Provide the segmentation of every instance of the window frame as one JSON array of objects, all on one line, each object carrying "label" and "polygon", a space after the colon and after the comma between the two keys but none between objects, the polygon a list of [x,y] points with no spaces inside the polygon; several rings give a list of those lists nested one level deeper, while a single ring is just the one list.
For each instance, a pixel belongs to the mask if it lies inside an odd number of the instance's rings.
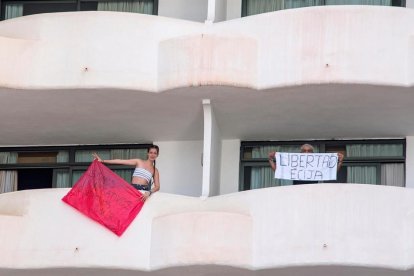
[{"label": "window frame", "polygon": [[[396,139],[364,139],[342,140],[309,140],[271,141],[241,141],[239,163],[239,191],[251,190],[251,186],[244,184],[245,176],[245,167],[259,167],[264,165],[269,166],[267,157],[263,158],[250,159],[244,158],[245,149],[256,146],[267,146],[298,145],[298,152],[301,145],[307,143],[319,147],[319,153],[325,153],[327,147],[332,147],[336,146],[340,147],[353,144],[402,144],[403,150],[403,155],[400,157],[383,156],[377,157],[345,157],[343,163],[343,167],[355,165],[373,165],[377,166],[377,185],[380,185],[381,173],[381,165],[388,163],[401,163],[405,164],[406,156],[406,138],[398,138]],[[404,169],[404,179],[406,176],[406,172]]]},{"label": "window frame", "polygon": [[[51,4],[68,3],[72,3],[76,4],[76,10],[72,12],[81,11],[81,3],[92,2],[106,2],[115,1],[113,0],[0,0],[0,21],[6,20],[5,19],[5,5],[8,4],[12,3],[21,4],[29,4],[27,3],[34,4]],[[153,1],[154,8],[152,16],[153,15],[158,15],[158,12],[159,0],[144,0],[147,1]]]},{"label": "window frame", "polygon": [[[249,16],[251,15],[247,15],[247,5],[249,0],[242,0],[241,7],[241,17],[244,17]],[[406,7],[406,0],[391,0],[391,6],[396,7]],[[324,4],[319,6],[326,6],[325,2],[324,0]]]},{"label": "window frame", "polygon": [[[86,170],[90,164],[90,162],[75,162],[75,153],[79,150],[102,150],[125,149],[146,149],[153,144],[149,143],[143,144],[123,144],[101,145],[90,145],[68,146],[51,146],[19,147],[0,147],[0,152],[51,152],[68,151],[69,157],[69,161],[60,163],[27,163],[21,164],[17,163],[13,164],[0,164],[0,170],[9,170],[32,169],[65,169],[69,171],[69,182],[72,186],[73,171]],[[106,164],[107,167],[113,170],[132,169],[131,166]],[[54,183],[51,184],[54,188]]]}]

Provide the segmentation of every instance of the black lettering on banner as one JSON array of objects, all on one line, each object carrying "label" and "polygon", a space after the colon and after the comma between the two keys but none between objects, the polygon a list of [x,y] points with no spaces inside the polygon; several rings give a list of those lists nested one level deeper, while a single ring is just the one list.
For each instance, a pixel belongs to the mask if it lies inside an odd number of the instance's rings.
[{"label": "black lettering on banner", "polygon": [[332,173],[331,169],[335,168],[338,164],[339,159],[336,154],[323,154],[283,153],[278,156],[278,165],[282,166],[286,166],[290,171],[290,179],[289,176],[289,172],[287,171],[281,173],[281,178],[289,179],[294,180],[305,180],[309,181],[314,180],[324,180],[327,176],[329,179],[329,175],[324,175],[326,170],[330,170],[329,173]]},{"label": "black lettering on banner", "polygon": [[297,170],[298,169],[294,168],[292,169],[291,170],[291,179],[297,179],[297,174],[296,176]]},{"label": "black lettering on banner", "polygon": [[323,180],[323,175],[321,171],[316,170],[315,173],[314,177],[315,181],[319,176],[319,180]]},{"label": "black lettering on banner", "polygon": [[301,154],[299,158],[299,166],[302,168],[306,168],[306,164],[305,161],[306,155],[302,154]]},{"label": "black lettering on banner", "polygon": [[320,155],[316,155],[317,159],[318,159],[317,164],[316,168],[317,167],[320,167],[320,160],[322,156]]},{"label": "black lettering on banner", "polygon": [[339,158],[336,156],[330,156],[329,167],[330,168],[334,168],[335,166],[336,165],[337,165]]},{"label": "black lettering on banner", "polygon": [[283,154],[279,154],[280,160],[280,166],[288,166],[289,164],[289,155],[287,155],[288,159],[288,162],[287,163],[283,163],[283,160],[287,159],[282,157],[285,156],[285,157],[287,156]]},{"label": "black lettering on banner", "polygon": [[297,179],[302,180],[304,179],[304,170],[300,170],[298,171],[298,175]]},{"label": "black lettering on banner", "polygon": [[292,154],[291,157],[291,167],[297,167],[298,165],[298,155],[296,154]]},{"label": "black lettering on banner", "polygon": [[325,155],[323,159],[323,161],[322,166],[328,168],[329,166],[329,156]]},{"label": "black lettering on banner", "polygon": [[314,156],[309,154],[307,154],[306,163],[306,168],[311,167],[313,167],[312,163],[314,160]]},{"label": "black lettering on banner", "polygon": [[312,172],[314,171],[310,170],[306,170],[306,176],[305,176],[307,180],[312,179]]}]

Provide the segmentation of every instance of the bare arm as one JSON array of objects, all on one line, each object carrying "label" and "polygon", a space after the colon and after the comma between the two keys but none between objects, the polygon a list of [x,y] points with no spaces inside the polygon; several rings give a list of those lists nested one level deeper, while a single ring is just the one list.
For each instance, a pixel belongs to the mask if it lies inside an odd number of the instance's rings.
[{"label": "bare arm", "polygon": [[276,169],[276,164],[274,159],[275,157],[276,152],[270,152],[268,156],[269,158],[269,164],[271,167],[274,172]]},{"label": "bare arm", "polygon": [[120,159],[104,160],[100,158],[98,154],[94,153],[93,154],[94,158],[98,160],[99,162],[107,164],[124,165],[135,166],[139,163],[139,159]]},{"label": "bare arm", "polygon": [[154,186],[151,190],[151,194],[152,193],[156,192],[160,190],[160,186],[159,173],[157,168],[154,175]]}]

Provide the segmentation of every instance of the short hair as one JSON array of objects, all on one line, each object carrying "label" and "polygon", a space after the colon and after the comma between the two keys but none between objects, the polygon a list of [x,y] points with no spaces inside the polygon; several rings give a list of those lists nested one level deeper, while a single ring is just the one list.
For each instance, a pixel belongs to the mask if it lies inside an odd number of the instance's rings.
[{"label": "short hair", "polygon": [[308,144],[303,144],[300,149],[302,152],[303,148],[307,147],[311,149],[313,151],[314,151],[314,147],[312,145]]}]

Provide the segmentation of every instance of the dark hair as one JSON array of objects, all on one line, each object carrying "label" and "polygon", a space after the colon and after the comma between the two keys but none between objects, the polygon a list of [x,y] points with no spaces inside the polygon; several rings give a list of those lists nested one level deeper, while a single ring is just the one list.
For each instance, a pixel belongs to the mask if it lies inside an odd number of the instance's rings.
[{"label": "dark hair", "polygon": [[[148,154],[151,149],[156,149],[157,153],[158,156],[159,152],[159,147],[156,145],[151,145],[147,148],[147,152]],[[153,165],[153,170],[154,168],[153,175],[153,180],[154,178],[156,167],[156,160],[154,160]]]},{"label": "dark hair", "polygon": [[147,152],[149,152],[151,148],[152,149],[156,149],[157,150],[157,154],[159,154],[159,147],[156,145],[151,145],[147,148]]}]

